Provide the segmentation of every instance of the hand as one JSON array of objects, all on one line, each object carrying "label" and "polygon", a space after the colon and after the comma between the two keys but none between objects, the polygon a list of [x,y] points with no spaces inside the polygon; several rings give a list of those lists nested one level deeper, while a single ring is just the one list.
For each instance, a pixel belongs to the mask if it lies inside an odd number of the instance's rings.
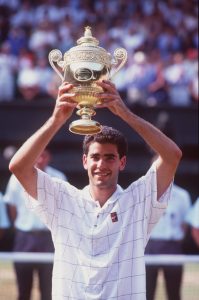
[{"label": "hand", "polygon": [[122,114],[123,113],[127,111],[128,109],[127,107],[122,100],[115,86],[115,84],[110,81],[106,80],[101,81],[97,82],[98,85],[103,88],[104,92],[100,93],[97,94],[98,98],[102,100],[102,104],[100,104],[96,105],[96,108],[100,108],[107,107],[111,110],[110,111],[117,115],[121,116]]},{"label": "hand", "polygon": [[58,93],[57,99],[56,100],[56,104],[54,109],[53,116],[61,122],[65,123],[64,122],[72,115],[74,109],[77,105],[77,104],[74,100],[75,93],[70,92],[70,91],[73,87],[73,85],[67,82],[63,82],[59,88]]}]

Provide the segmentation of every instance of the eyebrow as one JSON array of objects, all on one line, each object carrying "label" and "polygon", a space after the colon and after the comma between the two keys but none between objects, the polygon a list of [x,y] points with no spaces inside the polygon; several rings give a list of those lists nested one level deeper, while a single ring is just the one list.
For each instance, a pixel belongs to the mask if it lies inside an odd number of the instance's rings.
[{"label": "eyebrow", "polygon": [[115,158],[113,157],[118,157],[114,154],[112,153],[108,154],[110,153],[106,154],[103,156],[108,157],[110,158],[111,157]]},{"label": "eyebrow", "polygon": [[[113,158],[117,157],[117,155],[112,153],[107,153],[102,156],[104,156],[109,158]],[[91,157],[100,156],[100,154],[98,153],[91,153],[90,155]]]}]

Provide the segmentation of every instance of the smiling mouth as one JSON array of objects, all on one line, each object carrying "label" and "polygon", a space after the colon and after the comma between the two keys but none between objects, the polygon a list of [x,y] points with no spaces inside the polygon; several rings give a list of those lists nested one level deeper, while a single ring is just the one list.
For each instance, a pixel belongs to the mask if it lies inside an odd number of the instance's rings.
[{"label": "smiling mouth", "polygon": [[109,173],[94,173],[95,176],[101,177],[105,177],[109,175]]}]

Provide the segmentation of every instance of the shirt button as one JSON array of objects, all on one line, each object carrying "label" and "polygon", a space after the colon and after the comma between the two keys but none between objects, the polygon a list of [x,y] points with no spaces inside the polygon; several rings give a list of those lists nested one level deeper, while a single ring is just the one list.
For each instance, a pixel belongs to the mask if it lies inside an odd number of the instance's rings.
[{"label": "shirt button", "polygon": [[99,218],[99,214],[98,213],[97,218]]}]

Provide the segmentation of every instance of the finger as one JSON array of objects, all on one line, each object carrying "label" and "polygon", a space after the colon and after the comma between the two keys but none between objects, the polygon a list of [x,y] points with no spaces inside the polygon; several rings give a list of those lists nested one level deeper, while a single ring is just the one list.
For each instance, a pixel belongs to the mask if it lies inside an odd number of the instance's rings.
[{"label": "finger", "polygon": [[59,97],[60,99],[67,98],[74,98],[76,94],[74,93],[64,93]]},{"label": "finger", "polygon": [[96,83],[103,88],[105,90],[112,92],[117,92],[115,85],[115,84],[109,81],[107,81],[103,80],[101,83],[100,81]]},{"label": "finger", "polygon": [[98,103],[94,106],[99,107],[101,107],[105,105],[108,106],[106,105],[113,104],[113,102],[118,102],[118,98],[114,97],[110,98],[104,98],[103,101],[100,102],[102,103]]},{"label": "finger", "polygon": [[103,80],[104,83],[109,85],[115,88],[115,85],[112,81],[108,80]]},{"label": "finger", "polygon": [[58,103],[57,104],[57,108],[65,108],[68,109],[66,108],[70,109],[74,109],[75,108],[77,104],[73,102],[60,102]]},{"label": "finger", "polygon": [[104,102],[100,104],[97,104],[93,107],[96,109],[101,108],[105,108],[109,107],[114,106],[114,102],[117,100],[112,100],[108,102]]},{"label": "finger", "polygon": [[77,103],[74,98],[75,94],[73,93],[66,93],[62,95],[58,98],[58,102],[72,103],[76,103],[77,105]]},{"label": "finger", "polygon": [[119,99],[119,95],[117,94],[103,93],[98,93],[96,96],[97,98],[106,100],[107,99],[117,99],[115,98]]},{"label": "finger", "polygon": [[75,108],[77,104],[73,102],[60,102],[59,105],[59,107],[66,107]]},{"label": "finger", "polygon": [[71,88],[72,90],[73,85],[72,84],[67,82],[63,82],[59,87],[58,94],[61,95],[68,92]]}]

